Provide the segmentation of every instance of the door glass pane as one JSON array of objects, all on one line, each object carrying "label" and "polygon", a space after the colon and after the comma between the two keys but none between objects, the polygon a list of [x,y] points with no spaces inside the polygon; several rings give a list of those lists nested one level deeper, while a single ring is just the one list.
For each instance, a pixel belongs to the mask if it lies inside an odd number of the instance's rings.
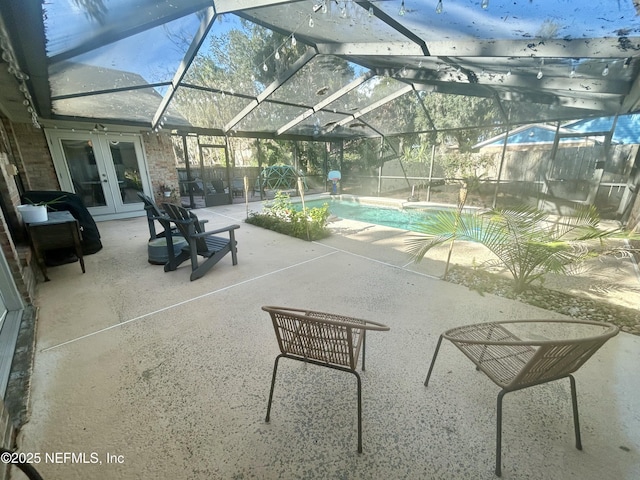
[{"label": "door glass pane", "polygon": [[117,141],[110,140],[109,145],[110,151],[116,173],[121,198],[123,204],[140,202],[137,192],[143,192],[141,177],[138,165],[138,161],[133,142]]},{"label": "door glass pane", "polygon": [[93,145],[91,140],[67,140],[62,140],[62,146],[71,177],[75,192],[80,195],[86,207],[106,206],[105,196],[96,161]]}]

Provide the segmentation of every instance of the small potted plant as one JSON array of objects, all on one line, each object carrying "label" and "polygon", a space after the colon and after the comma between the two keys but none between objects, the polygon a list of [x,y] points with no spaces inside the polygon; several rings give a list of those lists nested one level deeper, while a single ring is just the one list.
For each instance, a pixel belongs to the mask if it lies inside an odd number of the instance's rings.
[{"label": "small potted plant", "polygon": [[33,202],[27,199],[27,203],[15,206],[18,212],[19,212],[24,223],[33,223],[46,222],[48,219],[48,206],[58,204],[64,197],[64,195],[48,201],[37,202]]},{"label": "small potted plant", "polygon": [[30,204],[23,204],[16,207],[21,216],[24,223],[35,223],[44,222],[48,220],[48,214],[46,205]]},{"label": "small potted plant", "polygon": [[165,184],[161,184],[159,188],[160,194],[165,197],[171,197],[173,193],[173,188]]}]

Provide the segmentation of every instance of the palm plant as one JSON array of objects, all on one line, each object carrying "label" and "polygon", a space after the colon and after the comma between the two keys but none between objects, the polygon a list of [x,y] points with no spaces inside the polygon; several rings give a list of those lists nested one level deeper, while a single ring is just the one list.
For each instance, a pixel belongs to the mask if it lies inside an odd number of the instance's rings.
[{"label": "palm plant", "polygon": [[568,266],[595,254],[593,249],[587,248],[589,241],[598,241],[604,246],[604,240],[610,238],[632,238],[620,228],[604,229],[599,227],[599,216],[594,206],[579,209],[576,215],[552,219],[548,213],[529,207],[524,206],[515,208],[493,209],[485,212],[465,213],[460,210],[441,211],[431,220],[426,221],[418,227],[423,235],[413,237],[408,240],[408,252],[419,262],[430,249],[439,245],[457,240],[468,241],[481,244],[490,250],[497,258],[484,263],[487,268],[499,266],[506,268],[512,276],[514,281],[513,288],[516,293],[526,290],[533,281],[550,272],[557,273],[566,273]]}]

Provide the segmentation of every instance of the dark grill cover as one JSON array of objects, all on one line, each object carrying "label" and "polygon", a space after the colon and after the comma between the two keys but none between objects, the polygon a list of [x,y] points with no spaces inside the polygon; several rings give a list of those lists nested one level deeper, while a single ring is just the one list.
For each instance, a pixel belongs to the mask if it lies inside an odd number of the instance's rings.
[{"label": "dark grill cover", "polygon": [[22,196],[22,202],[35,204],[40,203],[53,202],[47,205],[49,211],[69,211],[78,221],[82,230],[82,240],[81,244],[83,255],[93,254],[99,251],[102,247],[100,236],[96,223],[79,196],[73,193],[61,191],[25,191]]}]

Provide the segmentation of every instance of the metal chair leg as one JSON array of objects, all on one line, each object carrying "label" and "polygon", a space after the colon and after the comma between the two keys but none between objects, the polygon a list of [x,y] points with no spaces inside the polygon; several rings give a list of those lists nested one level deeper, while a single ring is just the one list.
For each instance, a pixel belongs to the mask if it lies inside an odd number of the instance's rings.
[{"label": "metal chair leg", "polygon": [[497,401],[497,411],[496,434],[496,463],[495,472],[496,476],[501,477],[501,451],[502,429],[502,400],[507,391],[503,390],[498,394]]},{"label": "metal chair leg", "polygon": [[572,402],[573,412],[574,426],[576,442],[576,447],[578,450],[582,450],[581,438],[579,420],[578,408],[576,386],[575,380],[572,375],[568,375],[570,381],[571,389]]},{"label": "metal chair leg", "polygon": [[281,354],[276,357],[274,364],[274,367],[272,376],[272,380],[271,384],[267,411],[265,421],[267,424],[270,420],[270,413],[275,384],[277,369],[279,360],[283,355]]},{"label": "metal chair leg", "polygon": [[363,372],[365,369],[365,365],[366,345],[366,330],[363,330],[361,334],[363,335],[362,352],[362,364],[361,366]]},{"label": "metal chair leg", "polygon": [[426,378],[424,383],[425,387],[427,387],[434,365],[440,347],[443,339],[444,338],[441,334],[437,343],[436,347],[430,366],[427,377]]},{"label": "metal chair leg", "polygon": [[[358,444],[358,453],[362,453],[362,384],[360,375],[355,371],[349,369],[332,367],[338,370],[353,373],[357,380],[357,414]],[[275,359],[273,371],[267,410],[265,421],[267,424],[270,420],[270,411],[271,409],[279,360],[283,357],[287,357],[287,354],[280,354]],[[305,360],[310,363],[321,366],[327,366],[322,363],[311,360]]]},{"label": "metal chair leg", "polygon": [[361,380],[360,376],[357,372],[353,371],[354,375],[356,376],[357,382],[357,403],[358,425],[358,453],[362,453],[362,405],[361,384]]},{"label": "metal chair leg", "polygon": [[[496,462],[495,473],[499,478],[501,475],[501,451],[502,429],[502,400],[507,391],[503,390],[498,394],[497,401],[497,416],[496,439]],[[568,375],[570,382],[575,436],[576,442],[576,447],[578,450],[582,450],[581,437],[579,421],[579,417],[576,386],[575,380],[572,375]]]}]

